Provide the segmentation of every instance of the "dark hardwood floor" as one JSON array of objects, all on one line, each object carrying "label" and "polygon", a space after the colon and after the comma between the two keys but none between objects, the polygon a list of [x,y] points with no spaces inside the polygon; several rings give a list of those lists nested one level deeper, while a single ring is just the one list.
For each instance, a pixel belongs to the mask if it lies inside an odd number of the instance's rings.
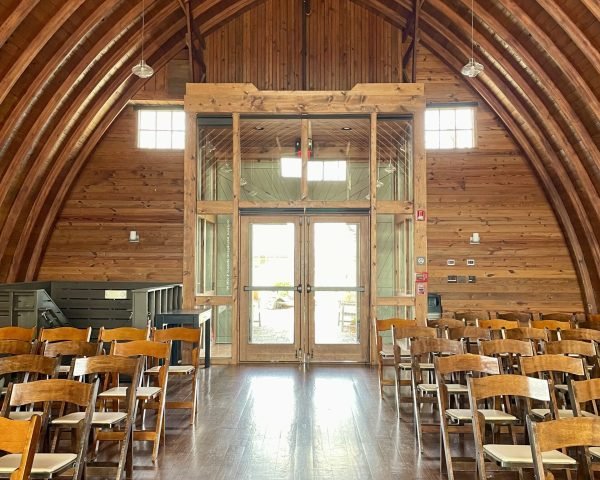
[{"label": "dark hardwood floor", "polygon": [[[198,423],[193,429],[185,412],[167,411],[166,445],[161,446],[158,466],[153,466],[150,459],[150,445],[136,444],[134,479],[141,479],[292,479],[438,479],[446,476],[439,474],[439,438],[437,434],[425,434],[426,452],[422,457],[418,455],[412,426],[411,405],[404,406],[402,421],[397,420],[392,388],[383,400],[379,397],[376,369],[362,366],[252,366],[215,366],[202,372]],[[170,381],[170,392],[175,386],[175,396],[188,390],[188,384],[177,385]]]}]

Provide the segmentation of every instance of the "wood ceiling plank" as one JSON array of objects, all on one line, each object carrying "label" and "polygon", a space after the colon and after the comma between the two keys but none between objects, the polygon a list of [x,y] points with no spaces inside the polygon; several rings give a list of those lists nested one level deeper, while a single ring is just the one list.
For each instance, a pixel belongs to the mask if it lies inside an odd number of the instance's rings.
[{"label": "wood ceiling plank", "polygon": [[0,26],[0,48],[2,48],[7,40],[35,7],[39,2],[39,0],[31,0],[27,1],[23,1],[17,2],[17,5],[10,15]]}]

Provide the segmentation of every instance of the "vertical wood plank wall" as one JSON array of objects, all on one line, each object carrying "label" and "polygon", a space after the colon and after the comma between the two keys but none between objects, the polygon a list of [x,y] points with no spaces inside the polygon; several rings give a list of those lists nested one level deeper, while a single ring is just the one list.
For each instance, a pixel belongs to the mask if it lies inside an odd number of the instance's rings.
[{"label": "vertical wood plank wall", "polygon": [[[477,148],[468,152],[427,152],[429,292],[440,293],[445,310],[482,309],[583,310],[578,284],[565,242],[553,213],[531,168],[499,121],[461,77],[452,73],[435,55],[423,48],[419,49],[417,81],[425,83],[428,102],[479,101],[477,124]],[[111,127],[85,167],[63,209],[45,255],[39,279],[144,280],[181,281],[183,242],[183,152],[145,151],[136,149],[136,121],[134,107],[128,107]],[[401,55],[401,31],[361,6],[345,0],[314,0],[308,23],[308,83],[310,89],[348,89],[358,82],[399,82]],[[301,13],[295,0],[266,0],[228,23],[207,37],[205,57],[209,82],[252,82],[260,89],[301,89]],[[187,68],[183,53],[156,75],[161,81],[150,82],[135,97],[141,100],[182,99],[182,88]],[[476,284],[447,284],[447,275],[477,276]],[[130,244],[127,239],[130,228],[140,232],[140,244]],[[482,244],[476,246],[468,244],[471,233],[479,232]],[[466,258],[476,259],[475,267],[466,267]],[[456,259],[456,267],[445,266],[448,258]]]}]

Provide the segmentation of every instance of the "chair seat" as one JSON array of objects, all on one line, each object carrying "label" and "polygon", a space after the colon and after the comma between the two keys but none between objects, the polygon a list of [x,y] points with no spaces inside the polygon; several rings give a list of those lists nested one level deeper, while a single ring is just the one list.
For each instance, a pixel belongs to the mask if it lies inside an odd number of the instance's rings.
[{"label": "chair seat", "polygon": [[[399,363],[399,368],[403,370],[411,370],[412,368],[412,363],[408,362],[403,362]],[[433,370],[434,368],[434,364],[432,363],[420,363],[419,365],[422,370]]]},{"label": "chair seat", "polygon": [[7,391],[7,387],[3,387],[1,388],[0,389],[0,396],[1,396],[5,395]]},{"label": "chair seat", "polygon": [[563,384],[556,384],[555,387],[556,390],[563,392],[568,392],[568,386]]},{"label": "chair seat", "polygon": [[59,374],[68,374],[70,371],[70,365],[60,365],[58,370]]},{"label": "chair seat", "polygon": [[[127,414],[123,412],[93,412],[92,424],[98,426],[111,426],[119,423],[127,417]],[[50,422],[54,425],[68,425],[72,426],[77,424],[85,418],[85,412],[74,412],[72,413],[55,419]]]},{"label": "chair seat", "polygon": [[[159,395],[162,389],[158,387],[137,387],[136,397],[140,399],[145,400],[153,398]],[[99,398],[113,398],[122,399],[126,398],[127,391],[127,387],[114,387],[103,392],[98,395]]]},{"label": "chair seat", "polygon": [[[467,385],[457,384],[446,384],[447,390],[448,388],[448,393],[454,394],[463,393],[468,393]],[[419,384],[416,389],[426,393],[433,393],[437,392],[438,388],[438,384]]]},{"label": "chair seat", "polygon": [[[527,466],[533,464],[531,445],[513,445],[489,444],[482,447],[485,453],[503,466]],[[544,464],[553,465],[576,465],[576,460],[557,450],[553,450],[546,452],[542,452],[542,460]]]},{"label": "chair seat", "polygon": [[[531,412],[535,417],[540,418],[544,418],[548,415],[550,415],[550,410],[548,409],[538,408],[540,409],[532,409]],[[567,418],[571,418],[574,416],[572,410],[566,409],[558,409],[559,419]],[[596,417],[592,412],[583,411],[581,416],[588,417]]]},{"label": "chair seat", "polygon": [[[31,473],[33,475],[53,474],[64,469],[65,467],[69,467],[75,463],[77,455],[70,453],[36,453],[34,457]],[[0,458],[0,474],[9,474],[19,467],[21,459],[21,454],[8,454]]]},{"label": "chair seat", "polygon": [[[168,374],[190,374],[194,372],[194,366],[190,365],[176,365],[168,367]],[[156,366],[149,369],[147,369],[145,373],[150,374],[158,374],[161,366]]]},{"label": "chair seat", "polygon": [[44,412],[38,411],[13,411],[9,413],[9,418],[15,420],[30,420],[33,415],[37,415],[42,416]]},{"label": "chair seat", "polygon": [[592,456],[596,458],[600,458],[600,447],[594,446],[596,447],[591,447],[590,446],[589,451],[591,455]]},{"label": "chair seat", "polygon": [[383,358],[393,358],[394,356],[393,345],[392,345],[387,344],[382,346],[382,350],[378,354]]},{"label": "chair seat", "polygon": [[[518,421],[516,417],[500,410],[492,409],[479,409],[478,411],[483,414],[485,421],[492,422],[513,422]],[[452,419],[458,421],[470,421],[472,418],[472,413],[470,409],[446,409],[446,415]]]}]

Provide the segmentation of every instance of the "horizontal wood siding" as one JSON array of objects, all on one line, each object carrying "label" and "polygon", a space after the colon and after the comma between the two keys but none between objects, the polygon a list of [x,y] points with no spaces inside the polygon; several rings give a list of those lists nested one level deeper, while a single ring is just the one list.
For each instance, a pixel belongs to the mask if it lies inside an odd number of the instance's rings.
[{"label": "horizontal wood siding", "polygon": [[[129,106],[111,127],[85,167],[63,208],[45,254],[39,279],[66,280],[84,279],[89,280],[146,280],[172,282],[182,282],[183,216],[183,151],[153,151],[136,149],[136,111]],[[136,230],[140,238],[140,243],[129,243],[129,230]]]},{"label": "horizontal wood siding", "polygon": [[[425,83],[428,102],[479,101],[477,120],[477,149],[467,152],[428,152],[429,292],[441,293],[444,310],[485,309],[515,309],[583,311],[579,287],[563,235],[531,167],[496,116],[459,76],[453,74],[445,64],[424,48],[419,48],[417,80]],[[64,207],[48,247],[40,273],[40,279],[153,280],[173,282],[182,280],[182,252],[183,152],[154,152],[137,150],[134,109],[128,108],[119,117],[89,160]],[[314,0],[308,22],[308,84],[311,89],[348,89],[358,82],[392,82],[400,79],[401,31],[370,11],[353,2],[338,0]],[[300,2],[293,0],[265,0],[207,36],[205,56],[208,82],[252,82],[260,89],[300,89],[302,77]],[[179,98],[185,73],[184,54],[179,55],[136,95],[136,101]],[[477,284],[447,284],[447,275],[476,275]],[[140,232],[140,244],[130,244],[127,240],[131,228]],[[468,244],[471,233],[479,232],[482,244],[476,246]],[[466,267],[466,258],[476,259],[475,267]],[[456,259],[456,267],[445,266],[448,258]]]}]

